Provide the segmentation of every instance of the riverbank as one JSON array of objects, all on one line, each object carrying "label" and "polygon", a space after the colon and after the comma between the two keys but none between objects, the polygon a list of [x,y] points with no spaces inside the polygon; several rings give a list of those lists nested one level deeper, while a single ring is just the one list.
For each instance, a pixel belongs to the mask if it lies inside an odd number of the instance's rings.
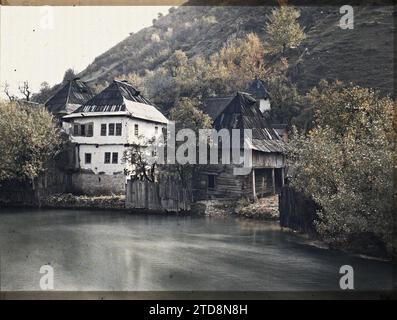
[{"label": "riverbank", "polygon": [[[199,201],[191,204],[191,210],[187,212],[183,214],[201,215],[215,217],[222,217],[233,216],[256,220],[275,221],[279,219],[278,202],[278,195],[261,198],[254,202],[243,199],[238,201],[214,200]],[[133,209],[125,207],[125,195],[104,195],[98,196],[76,195],[69,193],[61,193],[42,197],[34,204],[30,203],[26,204],[25,203],[1,202],[0,206],[5,207],[36,207],[54,209],[78,209],[117,210],[134,211]],[[154,213],[158,213],[151,210],[140,209],[139,212]]]},{"label": "riverbank", "polygon": [[66,194],[57,194],[45,197],[40,200],[40,207],[44,208],[59,209],[96,209],[103,210],[101,209],[112,210],[127,210],[125,207],[125,195],[113,195],[91,196],[81,195],[79,196],[68,193]]},{"label": "riverbank", "polygon": [[206,216],[217,217],[233,216],[255,220],[268,221],[275,221],[279,220],[278,195],[273,195],[261,198],[254,202],[244,199],[238,201],[224,200],[212,200],[198,201],[194,206],[194,210]]}]

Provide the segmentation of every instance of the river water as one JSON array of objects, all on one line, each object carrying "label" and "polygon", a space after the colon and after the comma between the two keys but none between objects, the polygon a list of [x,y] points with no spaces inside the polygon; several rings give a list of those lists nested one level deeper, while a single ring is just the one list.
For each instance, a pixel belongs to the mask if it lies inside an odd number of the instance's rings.
[{"label": "river water", "polygon": [[54,271],[54,290],[78,291],[160,291],[164,290],[175,291],[201,290],[212,291],[296,291],[339,290],[339,268],[343,265],[351,265],[354,271],[354,286],[356,290],[390,290],[392,286],[392,268],[390,263],[350,255],[316,246],[293,233],[280,230],[277,223],[259,222],[229,218],[187,217],[133,214],[118,211],[0,209],[0,290],[5,291],[22,291],[40,290],[41,265],[51,265]]}]

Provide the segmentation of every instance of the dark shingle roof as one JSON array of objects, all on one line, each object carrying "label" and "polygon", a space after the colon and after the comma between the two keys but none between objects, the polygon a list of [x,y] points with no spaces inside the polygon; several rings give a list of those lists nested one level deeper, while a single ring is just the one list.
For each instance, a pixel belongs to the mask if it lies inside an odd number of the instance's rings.
[{"label": "dark shingle roof", "polygon": [[247,84],[246,91],[247,92],[252,95],[255,99],[269,99],[270,97],[268,90],[267,90],[263,81],[259,79],[255,79],[253,80]]},{"label": "dark shingle roof", "polygon": [[275,130],[268,124],[266,119],[260,111],[255,99],[249,94],[241,92],[237,92],[235,96],[231,97],[230,102],[223,108],[222,112],[218,115],[214,121],[214,127],[218,130],[225,128],[228,129],[252,129],[253,149],[266,152],[284,152],[283,142],[281,138]]},{"label": "dark shingle roof", "polygon": [[93,97],[93,93],[86,83],[76,78],[67,82],[64,86],[45,102],[45,106],[49,111],[55,115],[63,115],[72,113],[74,111],[88,100]]},{"label": "dark shingle roof", "polygon": [[76,114],[84,114],[87,116],[96,116],[103,115],[103,113],[118,113],[131,116],[137,118],[158,122],[165,123],[168,121],[163,114],[136,90],[132,85],[125,81],[120,81],[114,80],[110,85],[72,113],[74,114],[65,118],[69,118]]},{"label": "dark shingle roof", "polygon": [[233,96],[229,96],[227,97],[212,97],[207,99],[204,104],[203,112],[207,114],[208,114],[214,121],[217,117],[224,109],[230,102],[233,98]]},{"label": "dark shingle roof", "polygon": [[[127,82],[114,80],[110,85],[101,92],[88,101],[82,106],[74,112],[96,112],[125,111],[126,107],[124,103],[124,99],[131,101],[145,104],[150,105],[150,102],[141,95],[140,96],[140,92]],[[90,109],[85,107],[90,106]],[[113,105],[113,109],[108,107],[112,107]]]}]

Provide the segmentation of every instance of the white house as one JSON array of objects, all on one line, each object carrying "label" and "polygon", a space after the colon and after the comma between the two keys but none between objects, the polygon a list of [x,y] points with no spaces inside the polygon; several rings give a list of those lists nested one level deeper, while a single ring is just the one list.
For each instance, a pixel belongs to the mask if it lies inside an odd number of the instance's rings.
[{"label": "white house", "polygon": [[76,185],[83,193],[98,193],[121,192],[125,186],[125,180],[124,169],[129,166],[123,161],[124,152],[133,144],[159,136],[168,123],[167,118],[132,86],[128,82],[114,80],[110,85],[72,113],[63,117],[63,121],[71,124],[70,133],[71,140],[76,146],[76,166],[80,171],[74,180]]}]

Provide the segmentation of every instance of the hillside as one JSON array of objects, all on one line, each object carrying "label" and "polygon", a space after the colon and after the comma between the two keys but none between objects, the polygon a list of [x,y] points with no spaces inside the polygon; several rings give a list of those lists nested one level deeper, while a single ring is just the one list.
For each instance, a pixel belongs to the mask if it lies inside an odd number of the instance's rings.
[{"label": "hillside", "polygon": [[[392,93],[393,65],[393,12],[391,7],[367,7],[355,8],[355,30],[343,30],[339,28],[339,7],[301,7],[300,22],[307,34],[307,38],[299,48],[288,52],[290,64],[290,76],[302,92],[317,84],[320,79],[337,79],[379,89],[384,93]],[[253,32],[257,33],[263,41],[267,41],[264,29],[267,14],[271,11],[272,7],[214,7],[182,6],[170,9],[170,13],[155,20],[153,26],[144,29],[130,36],[106,52],[97,57],[79,76],[93,85],[103,85],[115,77],[134,72],[142,75],[146,69],[153,70],[165,63],[175,50],[183,50],[189,58],[199,54],[207,56],[219,50],[226,41]]]}]

